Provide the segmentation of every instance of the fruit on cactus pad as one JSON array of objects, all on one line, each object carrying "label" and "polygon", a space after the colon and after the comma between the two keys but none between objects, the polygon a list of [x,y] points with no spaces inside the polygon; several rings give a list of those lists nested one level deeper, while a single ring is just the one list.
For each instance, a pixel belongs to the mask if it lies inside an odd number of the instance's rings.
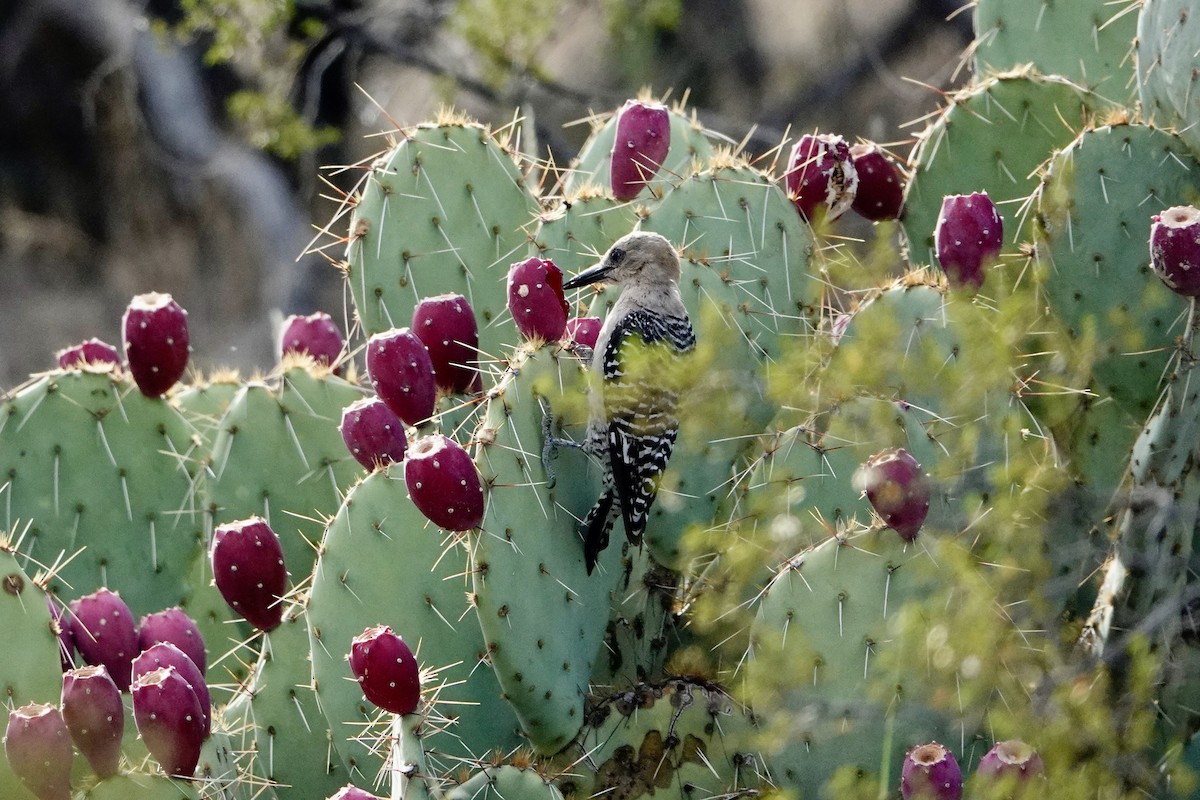
[{"label": "fruit on cactus pad", "polygon": [[92,665],[103,664],[115,683],[122,692],[129,690],[131,678],[131,661],[138,653],[138,637],[135,622],[130,609],[118,594],[106,588],[102,588],[90,594],[69,602],[69,612],[63,619],[70,624],[74,643],[86,663]]},{"label": "fruit on cactus pad", "polygon": [[10,711],[4,741],[6,756],[13,771],[29,791],[40,800],[71,800],[70,773],[73,753],[70,736],[59,709],[52,705],[35,703],[22,706]]},{"label": "fruit on cactus pad", "polygon": [[437,391],[434,367],[427,348],[409,328],[395,328],[373,335],[367,343],[367,371],[378,396],[403,421],[414,426],[426,422],[434,413]]},{"label": "fruit on cactus pad", "polygon": [[204,724],[200,701],[185,679],[172,667],[162,667],[142,675],[133,682],[131,690],[134,719],[139,733],[151,755],[160,765],[167,775],[190,779],[195,771],[204,739]]},{"label": "fruit on cactus pad", "polygon": [[513,264],[508,274],[508,308],[519,331],[526,339],[551,342],[559,340],[563,335],[566,326],[569,309],[563,289],[563,275],[561,269],[550,260],[531,257],[525,261]]},{"label": "fruit on cactus pad", "polygon": [[125,312],[123,320],[123,338],[126,359],[135,382],[143,394],[150,397],[161,396],[183,376],[189,358],[189,336],[186,312],[166,293],[146,293],[134,297]]},{"label": "fruit on cactus pad", "polygon": [[785,175],[785,184],[788,195],[806,220],[813,221],[819,207],[825,208],[825,220],[835,220],[850,208],[855,198],[859,179],[852,159],[849,145],[841,136],[834,134],[804,134],[791,151]]},{"label": "fruit on cactus pad", "polygon": [[903,800],[959,800],[963,793],[963,781],[960,768],[954,756],[948,749],[936,742],[932,742],[911,749],[906,753],[901,772],[901,793]]},{"label": "fruit on cactus pad", "polygon": [[565,337],[575,343],[589,348],[594,349],[598,340],[600,331],[602,327],[602,320],[598,317],[574,317],[567,321],[565,331]]},{"label": "fruit on cactus pad", "polygon": [[206,650],[202,635],[196,623],[182,608],[177,606],[143,616],[138,623],[138,651],[143,651],[160,642],[168,642],[175,645],[187,655],[199,670],[202,675],[206,673],[207,665]]},{"label": "fruit on cactus pad", "polygon": [[403,461],[407,445],[403,421],[378,397],[368,397],[356,401],[344,409],[340,426],[340,431],[344,442],[353,457],[368,470],[373,470],[380,466]]},{"label": "fruit on cactus pad", "polygon": [[438,388],[449,393],[464,393],[482,390],[478,362],[480,357],[478,330],[474,314],[466,299],[460,294],[444,294],[421,300],[414,309],[411,330],[427,348],[432,362]]},{"label": "fruit on cactus pad", "polygon": [[389,626],[369,627],[353,639],[348,659],[351,670],[368,700],[383,710],[396,714],[409,714],[416,710],[420,697],[420,681],[419,668],[412,652],[405,642]]},{"label": "fruit on cactus pad", "polygon": [[1158,277],[1173,291],[1182,296],[1191,297],[1200,296],[1200,210],[1192,206],[1177,206],[1165,210],[1152,218],[1150,241],[1151,265]]},{"label": "fruit on cactus pad", "polygon": [[880,452],[869,458],[854,475],[854,487],[865,494],[872,506],[888,527],[894,530],[907,542],[914,541],[928,513],[930,500],[929,482],[919,463],[904,448],[891,448]]},{"label": "fruit on cactus pad", "polygon": [[894,220],[899,218],[903,204],[904,180],[900,168],[874,143],[860,143],[852,146],[849,151],[859,180],[851,208],[857,213],[870,221]]},{"label": "fruit on cactus pad", "polygon": [[121,693],[103,665],[75,668],[64,673],[61,700],[62,716],[75,745],[88,761],[94,772],[101,778],[116,774],[119,768],[120,751],[124,725],[124,709]]},{"label": "fruit on cactus pad", "polygon": [[475,528],[482,522],[484,511],[484,497],[479,474],[468,453],[455,441],[441,434],[433,434],[417,440],[409,450],[404,463],[404,476],[411,499],[420,511],[438,527],[451,531],[463,531]]},{"label": "fruit on cactus pad", "polygon": [[331,367],[337,363],[344,346],[344,337],[340,328],[328,313],[318,311],[308,315],[292,315],[286,319],[281,331],[279,350],[281,357],[291,353],[307,354],[316,361]]},{"label": "fruit on cactus pad", "polygon": [[1033,747],[1020,740],[999,741],[981,758],[976,770],[977,775],[985,777],[990,784],[1012,777],[1022,781],[1034,777],[1044,775],[1044,765],[1040,756]]},{"label": "fruit on cactus pad", "polygon": [[176,670],[192,689],[200,703],[204,726],[204,735],[206,739],[211,731],[211,713],[212,705],[210,692],[204,677],[190,657],[172,643],[160,642],[144,650],[133,660],[132,671],[134,680],[156,669],[170,666]]},{"label": "fruit on cactus pad", "polygon": [[984,191],[967,195],[952,195],[944,197],[934,234],[936,257],[952,288],[974,290],[983,284],[987,269],[996,262],[1003,243],[1003,221],[995,205]]},{"label": "fruit on cactus pad", "polygon": [[614,143],[611,155],[610,180],[614,197],[622,202],[634,199],[658,172],[668,153],[670,146],[670,116],[666,105],[628,100],[618,112]]},{"label": "fruit on cactus pad", "polygon": [[69,369],[89,364],[96,365],[120,365],[121,357],[117,348],[97,338],[92,338],[77,344],[63,349],[57,352],[56,356],[59,367],[63,369]]},{"label": "fruit on cactus pad", "polygon": [[282,547],[278,536],[262,518],[257,516],[221,525],[214,530],[211,557],[214,581],[222,596],[230,606],[253,626],[267,632],[277,627],[282,620],[283,606],[282,597],[286,592],[287,574]]}]

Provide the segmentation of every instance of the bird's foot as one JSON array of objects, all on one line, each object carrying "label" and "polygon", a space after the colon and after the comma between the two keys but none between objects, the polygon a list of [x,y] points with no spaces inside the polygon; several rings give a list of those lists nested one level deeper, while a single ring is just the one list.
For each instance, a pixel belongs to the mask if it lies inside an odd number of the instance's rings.
[{"label": "bird's foot", "polygon": [[542,433],[543,437],[542,454],[542,463],[547,476],[547,489],[553,489],[556,483],[556,477],[551,463],[557,456],[559,446],[578,448],[583,446],[569,439],[556,437],[553,433],[554,421],[553,413],[548,402],[545,398],[539,397],[538,400],[542,410]]}]

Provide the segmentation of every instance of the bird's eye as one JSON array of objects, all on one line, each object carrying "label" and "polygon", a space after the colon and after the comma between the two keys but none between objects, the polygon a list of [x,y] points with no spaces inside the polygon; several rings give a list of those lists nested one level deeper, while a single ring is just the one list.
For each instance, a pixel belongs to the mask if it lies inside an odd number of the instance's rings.
[{"label": "bird's eye", "polygon": [[624,250],[617,248],[613,248],[610,252],[609,256],[610,260],[613,264],[620,264],[624,258],[626,254]]}]

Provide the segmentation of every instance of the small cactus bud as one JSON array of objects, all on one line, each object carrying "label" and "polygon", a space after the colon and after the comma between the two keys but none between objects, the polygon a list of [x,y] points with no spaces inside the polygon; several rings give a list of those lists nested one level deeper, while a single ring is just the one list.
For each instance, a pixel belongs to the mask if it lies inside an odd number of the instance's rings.
[{"label": "small cactus bud", "polygon": [[850,147],[850,154],[859,180],[851,208],[857,213],[870,221],[894,220],[899,218],[903,204],[904,182],[902,173],[896,165],[877,145],[860,143]]},{"label": "small cactus bud", "polygon": [[670,119],[667,107],[661,104],[649,104],[629,99],[618,112],[614,143],[611,155],[610,180],[614,196],[617,200],[626,201],[633,200],[656,175],[668,153],[670,145]]},{"label": "small cactus bud", "polygon": [[367,370],[378,396],[404,422],[416,426],[429,420],[435,409],[437,384],[434,369],[428,350],[416,335],[407,327],[376,334],[367,343]]},{"label": "small cactus bud", "polygon": [[307,354],[318,362],[331,367],[338,363],[344,346],[344,337],[340,328],[330,315],[324,312],[316,312],[307,316],[297,315],[290,316],[285,320],[281,333],[279,350],[281,358],[291,353]]},{"label": "small cactus bud", "polygon": [[168,294],[148,293],[135,296],[126,310],[123,321],[125,355],[133,378],[142,393],[150,397],[160,397],[183,376],[189,358],[189,337],[186,312]]},{"label": "small cactus bud", "polygon": [[1200,210],[1191,206],[1177,206],[1165,210],[1152,218],[1150,241],[1151,266],[1162,281],[1173,291],[1185,297],[1200,297]]},{"label": "small cactus bud", "polygon": [[159,642],[141,652],[132,665],[132,674],[134,680],[156,669],[170,666],[186,681],[195,694],[200,704],[205,738],[206,740],[211,730],[211,695],[204,677],[192,659],[171,642]]},{"label": "small cactus bud", "polygon": [[361,464],[370,471],[388,464],[403,462],[407,444],[403,421],[379,398],[368,397],[356,401],[344,409],[340,429],[343,440],[351,454]]},{"label": "small cactus bud", "polygon": [[988,784],[1011,778],[1021,781],[1044,774],[1044,764],[1036,750],[1021,740],[998,741],[981,759],[976,770],[977,775],[986,777]]},{"label": "small cactus bud", "polygon": [[853,480],[855,488],[865,493],[870,503],[888,527],[894,530],[907,542],[914,541],[928,513],[930,498],[929,482],[920,465],[908,452],[901,448],[893,448],[881,452],[873,456],[856,472]]},{"label": "small cactus bud", "polygon": [[206,673],[207,663],[205,643],[196,622],[181,608],[178,606],[143,616],[138,624],[138,650],[141,652],[160,642],[169,642],[185,653],[199,670],[202,675]]},{"label": "small cactus bud", "polygon": [[134,619],[128,607],[118,594],[106,588],[102,588],[69,604],[70,613],[64,617],[71,625],[73,641],[86,663],[92,665],[103,664],[121,692],[129,691],[131,676],[131,661],[137,655],[138,637]]},{"label": "small cactus bud", "polygon": [[120,354],[117,348],[97,338],[93,338],[56,352],[58,366],[63,369],[70,369],[88,365],[119,365],[121,360]]},{"label": "small cactus bud", "polygon": [[958,764],[952,753],[936,741],[910,749],[905,757],[901,773],[901,793],[903,800],[960,800],[963,792],[963,778]]},{"label": "small cactus bud", "polygon": [[204,738],[204,724],[200,702],[193,690],[173,667],[162,667],[140,676],[133,683],[131,689],[134,720],[142,739],[150,753],[167,775],[187,779],[192,777],[198,763]]},{"label": "small cactus bud", "polygon": [[103,665],[98,665],[69,670],[64,674],[61,701],[63,718],[74,744],[85,757],[98,777],[103,778],[116,774],[118,770],[124,726],[124,709],[121,693]]},{"label": "small cactus bud", "polygon": [[451,531],[469,530],[479,526],[484,515],[484,497],[478,472],[468,453],[456,442],[443,435],[435,434],[421,438],[409,449],[404,465],[404,475],[409,494],[417,508],[438,527]]},{"label": "small cactus bud", "polygon": [[416,710],[420,697],[420,676],[416,660],[407,644],[387,626],[376,626],[367,629],[353,639],[348,659],[351,670],[368,700],[385,711],[396,714],[409,714]]},{"label": "small cactus bud", "polygon": [[976,290],[983,284],[987,270],[997,259],[1003,244],[1003,221],[994,204],[986,193],[974,193],[969,195],[952,195],[944,198],[934,234],[937,259],[951,287],[958,289]]},{"label": "small cactus bud", "polygon": [[582,345],[590,349],[594,349],[598,340],[602,324],[600,317],[576,317],[567,321],[565,331],[565,337],[576,344]]},{"label": "small cactus bud", "polygon": [[214,582],[226,602],[252,625],[264,631],[271,631],[282,622],[283,605],[282,598],[286,591],[287,573],[280,539],[263,519],[258,516],[218,526],[214,531],[211,555]]},{"label": "small cactus bud", "polygon": [[789,197],[806,220],[813,221],[819,207],[825,208],[825,220],[833,221],[851,207],[857,191],[858,179],[848,145],[842,137],[834,134],[805,134],[792,149],[785,174],[785,183]]},{"label": "small cactus bud", "polygon": [[4,740],[5,750],[10,766],[25,787],[40,800],[71,800],[70,775],[73,752],[70,736],[59,709],[51,705],[33,703],[10,711]]},{"label": "small cactus bud", "polygon": [[421,300],[414,309],[411,330],[426,347],[432,361],[438,389],[454,394],[481,391],[481,384],[478,362],[480,357],[478,331],[473,311],[465,298],[457,294],[445,294]]},{"label": "small cactus bud", "polygon": [[563,273],[552,261],[533,257],[525,261],[513,264],[508,274],[508,307],[519,331],[526,339],[553,342],[562,338],[569,311],[563,288]]}]

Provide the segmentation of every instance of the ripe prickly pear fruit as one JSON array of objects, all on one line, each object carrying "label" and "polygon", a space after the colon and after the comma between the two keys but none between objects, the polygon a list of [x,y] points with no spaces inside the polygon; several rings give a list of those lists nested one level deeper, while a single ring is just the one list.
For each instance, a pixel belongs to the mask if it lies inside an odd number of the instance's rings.
[{"label": "ripe prickly pear fruit", "polygon": [[1021,781],[1044,774],[1044,765],[1040,756],[1033,747],[1020,740],[998,741],[981,759],[976,769],[976,773],[987,778],[987,783],[994,783],[1011,777]]},{"label": "ripe prickly pear fruit", "polygon": [[842,215],[853,204],[859,179],[852,159],[849,146],[841,136],[834,134],[804,134],[792,149],[785,174],[785,183],[788,195],[806,220],[813,221],[818,208],[824,208],[825,219],[831,221]]},{"label": "ripe prickly pear fruit", "polygon": [[420,677],[417,662],[409,647],[389,626],[369,627],[353,639],[348,659],[351,670],[368,700],[383,710],[396,714],[409,714],[416,710],[420,697]]},{"label": "ripe prickly pear fruit", "polygon": [[142,651],[132,663],[132,675],[134,680],[154,670],[171,666],[188,684],[195,694],[200,703],[205,739],[211,733],[211,711],[212,707],[210,691],[203,675],[192,659],[179,648],[170,642],[159,642]]},{"label": "ripe prickly pear fruit", "polygon": [[438,527],[451,531],[463,531],[478,527],[482,521],[484,512],[484,498],[479,474],[469,455],[458,443],[440,433],[420,438],[409,450],[404,465],[404,475],[409,494],[417,508]]},{"label": "ripe prickly pear fruit", "polygon": [[381,399],[368,397],[356,401],[344,409],[340,429],[343,440],[353,457],[368,470],[374,470],[380,466],[403,461],[407,445],[403,422]]},{"label": "ripe prickly pear fruit", "polygon": [[337,791],[334,795],[330,796],[327,800],[382,800],[375,795],[369,793],[352,785],[347,785]]},{"label": "ripe prickly pear fruit", "polygon": [[564,294],[562,271],[552,261],[531,257],[525,261],[513,264],[508,274],[508,307],[519,331],[526,339],[551,342],[559,340],[563,335],[566,325],[569,307]]},{"label": "ripe prickly pear fruit", "polygon": [[870,503],[888,527],[894,530],[907,542],[914,541],[928,513],[930,498],[929,482],[919,463],[904,448],[891,448],[874,455],[856,472],[853,480],[855,488],[865,493]]},{"label": "ripe prickly pear fruit", "polygon": [[963,781],[961,771],[955,758],[949,750],[935,741],[910,749],[905,757],[901,773],[901,792],[903,800],[960,800],[963,792]]},{"label": "ripe prickly pear fruit", "polygon": [[1200,210],[1191,206],[1177,206],[1165,210],[1152,218],[1150,242],[1151,266],[1162,281],[1173,291],[1182,296],[1191,297],[1200,296]]},{"label": "ripe prickly pear fruit", "polygon": [[1003,221],[995,205],[984,191],[967,195],[951,195],[944,198],[935,231],[935,252],[939,263],[951,287],[959,289],[977,290],[984,282],[986,271],[998,258],[1003,242]]},{"label": "ripe prickly pear fruit", "polygon": [[415,426],[427,421],[434,413],[437,384],[433,365],[427,348],[409,328],[399,328],[380,333],[371,337],[367,345],[367,370],[378,396],[402,421]]},{"label": "ripe prickly pear fruit", "polygon": [[63,675],[62,700],[62,715],[73,742],[87,760],[98,777],[107,777],[118,773],[124,722],[124,710],[121,693],[103,665],[96,665],[69,670]]},{"label": "ripe prickly pear fruit", "polygon": [[138,651],[138,636],[133,616],[128,607],[118,594],[106,588],[102,588],[69,604],[70,614],[64,618],[69,620],[75,645],[86,663],[92,665],[103,664],[121,692],[129,691],[131,677],[131,663]]},{"label": "ripe prickly pear fruit", "polygon": [[120,353],[115,347],[97,338],[92,338],[78,344],[62,349],[56,353],[57,361],[61,369],[70,369],[89,364],[96,365],[119,365],[121,361]]},{"label": "ripe prickly pear fruit", "polygon": [[658,172],[669,151],[670,143],[670,122],[669,111],[665,105],[628,100],[618,112],[614,144],[611,156],[610,179],[613,193],[616,199],[626,201],[633,200]]},{"label": "ripe prickly pear fruit", "polygon": [[421,300],[414,309],[411,330],[426,347],[432,362],[438,388],[449,393],[464,393],[480,391],[482,387],[478,365],[480,356],[478,330],[473,311],[465,298],[457,294],[445,294]]},{"label": "ripe prickly pear fruit", "polygon": [[256,517],[221,525],[214,530],[211,557],[214,581],[221,595],[231,607],[252,625],[268,633],[278,626],[282,620],[283,606],[282,598],[287,589],[287,573],[280,539],[262,518]]},{"label": "ripe prickly pear fruit", "polygon": [[292,315],[285,320],[280,337],[280,354],[282,358],[290,353],[307,354],[319,363],[332,367],[337,364],[344,346],[344,337],[340,328],[328,313],[318,311],[309,315]]},{"label": "ripe prickly pear fruit", "polygon": [[857,189],[851,207],[857,213],[870,221],[894,220],[899,218],[903,203],[904,181],[902,173],[895,163],[874,143],[861,143],[851,146],[850,153],[858,179]]},{"label": "ripe prickly pear fruit", "polygon": [[53,705],[32,703],[10,711],[4,740],[5,750],[10,766],[26,788],[40,800],[71,800],[70,775],[73,752],[70,736],[60,711]]},{"label": "ripe prickly pear fruit", "polygon": [[61,607],[51,595],[47,594],[46,599],[50,611],[52,623],[52,629],[56,632],[58,639],[61,665],[64,672],[74,667],[74,658],[75,648],[71,624],[68,620],[63,618],[63,612]]},{"label": "ripe prickly pear fruit", "polygon": [[565,331],[565,337],[576,344],[585,346],[590,349],[594,349],[596,345],[602,325],[600,317],[576,317],[567,321]]},{"label": "ripe prickly pear fruit", "polygon": [[181,608],[177,606],[143,616],[138,625],[138,649],[140,653],[161,642],[169,642],[184,652],[198,669],[202,675],[206,674],[207,665],[205,644],[201,633],[195,621]]},{"label": "ripe prickly pear fruit", "polygon": [[172,667],[162,667],[142,675],[133,682],[131,689],[133,712],[136,726],[152,757],[157,760],[165,773],[170,776],[190,779],[195,771],[204,739],[204,725],[200,701],[185,679]]},{"label": "ripe prickly pear fruit", "polygon": [[151,397],[161,396],[183,376],[189,358],[189,337],[186,312],[166,293],[147,293],[134,296],[123,317],[124,348],[130,371],[142,394]]}]

